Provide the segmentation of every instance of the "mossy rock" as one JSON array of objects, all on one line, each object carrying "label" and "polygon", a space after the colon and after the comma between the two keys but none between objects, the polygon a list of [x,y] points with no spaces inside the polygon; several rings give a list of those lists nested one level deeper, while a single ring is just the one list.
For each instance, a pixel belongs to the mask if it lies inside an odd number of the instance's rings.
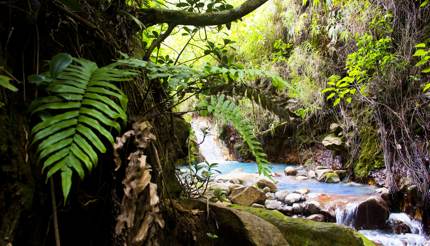
[{"label": "mossy rock", "polygon": [[322,180],[323,181],[327,183],[336,183],[340,182],[340,178],[338,174],[335,172],[328,172],[323,175]]},{"label": "mossy rock", "polygon": [[359,154],[358,159],[354,166],[354,172],[355,176],[361,179],[364,179],[368,177],[370,171],[380,169],[384,167],[384,163],[383,158],[382,151],[376,129],[371,126],[365,125],[360,130],[360,150]]},{"label": "mossy rock", "polygon": [[303,219],[287,217],[278,211],[249,207],[245,207],[237,205],[231,205],[231,207],[239,210],[248,212],[257,216],[269,222],[274,225],[283,233],[285,238],[291,246],[335,246],[337,245],[342,246],[346,245],[351,246],[374,246],[375,244],[353,229],[331,223],[317,222]]}]

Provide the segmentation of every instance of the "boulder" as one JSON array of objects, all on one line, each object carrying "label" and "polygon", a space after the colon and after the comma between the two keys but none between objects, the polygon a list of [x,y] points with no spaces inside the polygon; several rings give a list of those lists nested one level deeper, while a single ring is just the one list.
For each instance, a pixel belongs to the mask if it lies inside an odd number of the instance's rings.
[{"label": "boulder", "polygon": [[315,201],[308,201],[303,204],[304,212],[304,214],[317,214],[321,213],[322,209],[321,208],[321,204],[319,202]]},{"label": "boulder", "polygon": [[230,185],[228,183],[220,182],[221,183],[216,182],[212,182],[208,184],[208,190],[212,190],[212,191],[216,190],[220,190],[224,192],[224,193],[228,195],[230,192]]},{"label": "boulder", "polygon": [[285,205],[280,208],[282,209],[279,209],[280,211],[285,213],[288,214],[292,214],[293,212],[293,207],[288,205]]},{"label": "boulder", "polygon": [[269,192],[267,193],[266,194],[266,198],[268,199],[275,200],[275,193],[271,193]]},{"label": "boulder", "polygon": [[277,186],[271,181],[267,179],[263,179],[265,178],[258,180],[256,184],[257,187],[261,189],[268,188],[269,188],[270,193],[271,192],[276,192],[277,190]]},{"label": "boulder", "polygon": [[296,168],[292,167],[286,167],[284,170],[285,175],[289,176],[293,176],[297,175],[297,171]]},{"label": "boulder", "polygon": [[382,229],[386,227],[386,222],[389,217],[389,209],[387,204],[381,197],[377,196],[373,196],[362,202],[357,206],[355,213],[354,227],[357,229]]},{"label": "boulder", "polygon": [[265,207],[268,209],[279,210],[281,209],[283,205],[282,202],[281,202],[277,200],[269,200],[269,199],[265,201]]},{"label": "boulder", "polygon": [[257,188],[252,186],[248,187],[247,187],[241,191],[236,194],[232,195],[230,195],[230,199],[232,203],[248,206],[252,205],[254,203],[262,203],[264,202],[266,198],[265,193],[261,191]]},{"label": "boulder", "polygon": [[332,172],[334,171],[332,169],[324,168],[320,168],[322,169],[317,169],[315,170],[316,178],[319,180],[323,177],[325,173]]},{"label": "boulder", "polygon": [[332,132],[336,132],[340,130],[341,130],[341,126],[339,124],[335,123],[331,123],[329,127],[330,131]]},{"label": "boulder", "polygon": [[289,194],[285,197],[284,201],[287,205],[291,205],[291,204],[299,202],[304,200],[304,197],[302,195],[295,193],[291,193]]},{"label": "boulder", "polygon": [[296,203],[295,202],[292,206],[292,210],[294,211],[291,211],[295,214],[301,214],[303,212],[303,208],[302,204]]},{"label": "boulder", "polygon": [[318,180],[321,182],[332,183],[336,183],[340,182],[340,178],[336,172],[331,171],[329,172],[325,172]]},{"label": "boulder", "polygon": [[265,187],[261,190],[265,193],[270,193],[270,188],[269,187]]},{"label": "boulder", "polygon": [[[285,235],[274,225],[270,222],[248,212],[221,205],[216,205],[211,203],[207,204],[204,200],[186,200],[181,202],[181,206],[190,211],[206,211],[208,206],[214,219],[208,221],[206,216],[200,216],[201,219],[197,221],[195,216],[186,221],[192,221],[193,223],[189,224],[190,228],[183,231],[193,231],[188,235],[183,235],[189,239],[180,243],[171,241],[169,245],[181,244],[190,245],[184,242],[201,242],[205,245],[246,245],[279,246],[289,245]],[[207,232],[214,232],[217,236],[216,241],[208,241]],[[203,230],[201,233],[194,233],[195,228]],[[207,227],[208,223],[212,223],[213,231]],[[199,221],[202,224],[194,224]],[[182,223],[181,226],[188,225]]]},{"label": "boulder", "polygon": [[390,200],[389,191],[387,188],[384,187],[376,189],[376,192],[380,194],[380,195],[385,201],[389,201]]},{"label": "boulder", "polygon": [[286,190],[281,190],[283,191],[278,191],[274,194],[276,199],[283,202],[284,201],[285,201],[286,196],[290,193]]},{"label": "boulder", "polygon": [[411,233],[411,229],[408,225],[401,221],[392,221],[390,224],[391,230],[392,228],[393,233],[398,234],[400,234]]},{"label": "boulder", "polygon": [[306,188],[304,188],[300,189],[293,192],[299,194],[303,195],[307,194],[311,191],[310,190]]},{"label": "boulder", "polygon": [[244,185],[233,183],[232,183],[228,186],[230,187],[230,191],[234,190],[235,189],[242,188],[246,187]]},{"label": "boulder", "polygon": [[324,215],[320,214],[313,214],[307,217],[306,218],[306,219],[319,222],[324,222],[325,218]]},{"label": "boulder", "polygon": [[323,139],[322,143],[325,147],[336,146],[341,146],[342,144],[342,140],[341,138],[336,136],[333,134],[329,134]]},{"label": "boulder", "polygon": [[236,169],[229,173],[225,174],[219,175],[215,177],[215,181],[220,182],[228,182],[245,185],[246,186],[250,186],[256,183],[259,179],[259,175],[257,174],[243,172],[241,169]]},{"label": "boulder", "polygon": [[245,190],[246,187],[241,185],[242,186],[239,186],[235,188],[231,189],[229,196],[231,197],[235,196],[244,190]]},{"label": "boulder", "polygon": [[[328,245],[326,246],[337,245],[360,246],[372,246],[376,245],[359,233],[350,228],[332,223],[317,222],[299,218],[292,218],[284,215],[280,212],[275,210],[269,210],[233,205],[234,208],[251,213],[275,225],[284,235],[289,244],[293,246],[303,246],[301,245],[315,246]],[[274,239],[271,240],[273,243]]]}]

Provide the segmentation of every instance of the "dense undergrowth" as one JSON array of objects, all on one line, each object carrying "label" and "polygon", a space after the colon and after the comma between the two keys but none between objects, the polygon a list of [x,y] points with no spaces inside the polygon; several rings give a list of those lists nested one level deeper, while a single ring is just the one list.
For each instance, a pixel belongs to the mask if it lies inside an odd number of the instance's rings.
[{"label": "dense undergrowth", "polygon": [[[0,173],[8,179],[25,183],[42,197],[39,208],[43,208],[48,199],[43,194],[44,180],[50,178],[52,184],[62,183],[64,213],[76,206],[84,210],[92,201],[107,200],[108,209],[115,210],[123,193],[117,180],[126,179],[128,169],[124,167],[112,175],[112,159],[108,156],[115,151],[115,162],[133,163],[132,152],[144,155],[141,165],[149,155],[149,167],[136,172],[147,175],[142,190],[147,189],[141,200],[134,194],[136,201],[146,201],[139,216],[156,220],[148,215],[158,209],[158,200],[179,196],[178,185],[174,176],[175,165],[179,159],[197,162],[196,147],[189,134],[190,127],[182,119],[190,120],[190,113],[209,114],[235,133],[237,151],[243,158],[257,160],[260,173],[269,174],[268,161],[304,163],[312,162],[312,150],[322,147],[323,139],[329,135],[342,143],[332,151],[342,158],[341,169],[348,169],[352,178],[365,182],[371,180],[373,171],[385,170],[387,188],[396,193],[409,185],[416,185],[425,211],[430,206],[429,149],[429,36],[430,15],[428,1],[383,0],[271,0],[239,21],[225,23],[212,18],[189,24],[194,14],[209,13],[225,13],[239,5],[241,1],[186,1],[59,1],[11,5],[0,2],[0,6],[7,5],[10,12],[0,25],[2,36],[0,54],[0,85],[2,89],[0,107],[8,127],[14,122],[24,122],[23,130],[19,128],[3,140],[2,149],[7,164]],[[144,122],[153,133],[121,135],[121,127],[132,128],[127,122],[127,115],[134,122]],[[82,180],[106,158],[108,172],[99,165],[97,171],[103,175],[91,185]],[[182,11],[179,18],[169,19],[169,12],[156,13],[159,7]],[[78,193],[86,184],[90,187],[103,187],[90,195]],[[136,145],[117,154],[118,146],[127,142]],[[55,212],[56,186],[52,185],[50,194]],[[50,58],[61,52],[72,53],[66,59]],[[9,20],[20,21],[18,39],[14,35],[15,25]],[[281,151],[294,152],[297,157],[287,158]],[[27,204],[33,204],[33,199],[23,195]],[[172,214],[169,205],[162,210]],[[14,187],[9,194],[20,194]],[[112,132],[120,136],[116,143]],[[43,165],[28,165],[41,161]],[[165,221],[156,221],[161,227]],[[15,158],[20,164],[14,167]]]}]

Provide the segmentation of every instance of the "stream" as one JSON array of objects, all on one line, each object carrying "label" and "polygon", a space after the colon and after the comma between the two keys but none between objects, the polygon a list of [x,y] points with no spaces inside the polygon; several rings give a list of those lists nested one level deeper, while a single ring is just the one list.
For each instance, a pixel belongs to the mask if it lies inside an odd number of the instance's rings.
[{"label": "stream", "polygon": [[[372,186],[349,182],[329,183],[320,182],[314,179],[298,180],[292,176],[287,176],[283,175],[284,169],[289,166],[294,166],[287,164],[272,164],[272,173],[278,173],[273,177],[279,190],[284,190],[293,191],[305,188],[311,192],[307,195],[313,199],[320,199],[322,196],[328,205],[336,208],[335,212],[336,216],[336,223],[351,227],[354,223],[355,216],[355,212],[360,201],[362,201],[376,194],[376,187]],[[256,163],[247,163],[235,161],[229,161],[228,150],[218,138],[217,128],[209,119],[201,117],[195,117],[192,122],[192,127],[200,144],[199,149],[201,154],[209,163],[218,163],[216,169],[220,172],[219,176],[227,177],[237,172],[252,174],[257,174],[257,167]],[[412,219],[404,213],[391,213],[387,222],[394,221],[399,221],[407,226],[411,229],[411,233],[397,234],[381,230],[359,230],[365,236],[379,245],[388,246],[421,246],[430,245],[423,232],[421,223]],[[204,135],[201,129],[205,129],[208,134]]]}]

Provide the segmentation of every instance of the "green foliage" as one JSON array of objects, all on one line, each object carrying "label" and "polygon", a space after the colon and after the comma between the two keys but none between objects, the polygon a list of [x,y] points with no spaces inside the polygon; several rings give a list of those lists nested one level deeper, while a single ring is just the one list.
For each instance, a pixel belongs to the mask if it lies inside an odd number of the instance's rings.
[{"label": "green foliage", "polygon": [[203,68],[199,69],[192,68],[188,66],[165,64],[161,65],[152,62],[148,62],[136,59],[126,58],[126,59],[117,61],[117,63],[125,65],[144,69],[149,79],[156,79],[160,80],[168,86],[172,90],[190,90],[190,88],[201,89],[209,83],[213,85],[219,85],[228,83],[231,81],[235,81],[239,83],[245,83],[260,78],[266,78],[270,79],[274,87],[280,90],[284,89],[286,86],[286,82],[278,75],[269,71],[265,71],[257,69],[235,68],[229,68],[217,66],[213,66],[206,64]]},{"label": "green foliage", "polygon": [[[421,72],[424,76],[428,77],[428,76],[430,72],[430,49],[426,47],[426,43],[420,43],[415,46],[416,50],[413,56],[417,57],[420,59],[416,64],[415,66],[419,67],[423,67],[421,71]],[[430,81],[426,81],[424,85],[423,89],[424,93],[430,89]]]},{"label": "green foliage", "polygon": [[[2,87],[14,92],[18,91],[18,90],[11,82],[13,79],[8,76],[2,75],[0,75],[0,87]],[[3,102],[0,102],[0,108],[5,105],[4,104]]]},{"label": "green foliage", "polygon": [[420,5],[421,8],[423,8],[427,6],[429,4],[430,0],[426,0],[422,1],[422,3]]},{"label": "green foliage", "polygon": [[209,100],[202,100],[200,106],[210,114],[222,121],[231,123],[238,132],[242,138],[244,142],[248,145],[250,151],[255,158],[258,166],[258,173],[268,176],[272,173],[271,172],[270,167],[266,158],[267,157],[262,148],[260,143],[257,139],[253,133],[253,128],[251,123],[247,119],[243,117],[239,108],[232,102],[226,99],[224,95],[219,96],[211,96]]},{"label": "green foliage", "polygon": [[18,90],[11,82],[13,79],[9,77],[4,75],[0,75],[0,87],[2,87],[14,92],[18,91]]},{"label": "green foliage", "polygon": [[193,0],[187,0],[185,1],[181,1],[178,3],[176,3],[176,7],[189,12],[214,12],[232,9],[234,5],[228,4],[226,0],[213,0],[209,1]]},{"label": "green foliage", "polygon": [[273,51],[272,55],[274,63],[275,62],[286,62],[287,60],[287,58],[292,48],[292,44],[288,43],[285,43],[283,40],[279,39],[275,41],[273,45]]},{"label": "green foliage", "polygon": [[215,168],[219,165],[216,163],[209,163],[206,161],[201,163],[197,162],[192,162],[188,163],[188,168],[182,170],[178,170],[177,173],[178,180],[181,184],[184,189],[185,195],[190,198],[199,198],[203,196],[206,192],[208,187],[209,182],[211,181],[215,173],[221,173]]},{"label": "green foliage", "polygon": [[378,71],[383,71],[386,65],[392,62],[396,59],[395,55],[391,52],[392,45],[392,41],[390,37],[387,37],[376,40],[372,35],[366,34],[358,39],[357,44],[358,50],[348,55],[346,65],[347,75],[342,78],[337,75],[332,75],[327,83],[328,87],[321,92],[326,94],[326,100],[333,100],[333,106],[338,105],[343,99],[348,103],[352,102],[352,97],[359,89],[362,94],[365,92],[366,84]]},{"label": "green foliage", "polygon": [[370,171],[382,168],[384,167],[384,163],[382,153],[382,149],[380,145],[379,138],[376,130],[370,125],[365,125],[360,128],[360,147],[359,156],[357,161],[354,166],[354,174],[359,178],[367,178]]},{"label": "green foliage", "polygon": [[229,200],[227,198],[227,191],[219,188],[216,188],[212,190],[213,192],[213,197],[211,199],[212,202],[218,202],[216,201],[224,202],[228,202]]},{"label": "green foliage", "polygon": [[117,121],[126,122],[127,118],[126,114],[127,96],[115,85],[119,82],[128,80],[137,74],[134,70],[118,68],[120,64],[116,63],[100,68],[93,62],[79,58],[74,58],[66,54],[59,54],[50,61],[50,70],[42,75],[32,76],[33,82],[46,86],[47,96],[36,99],[31,106],[31,114],[40,116],[40,122],[32,128],[33,144],[37,144],[38,160],[43,163],[42,172],[46,172],[46,180],[57,173],[61,174],[62,189],[65,202],[72,185],[73,172],[77,174],[82,180],[85,176],[86,171],[91,171],[98,162],[98,153],[105,153],[107,149],[104,140],[113,145],[114,139],[110,131],[114,128],[118,133],[122,127]]}]

